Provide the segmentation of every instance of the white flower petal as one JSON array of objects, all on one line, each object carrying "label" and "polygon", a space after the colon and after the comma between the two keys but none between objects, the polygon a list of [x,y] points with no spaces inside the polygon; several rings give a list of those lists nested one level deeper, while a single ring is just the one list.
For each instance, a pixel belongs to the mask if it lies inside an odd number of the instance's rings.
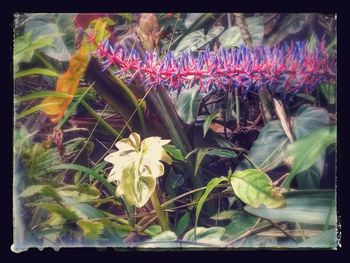
[{"label": "white flower petal", "polygon": [[131,151],[131,150],[135,151],[139,150],[140,144],[140,139],[141,141],[139,134],[138,134],[134,132],[132,133],[131,133],[129,137],[121,140],[116,143],[116,147],[120,150],[118,151]]}]

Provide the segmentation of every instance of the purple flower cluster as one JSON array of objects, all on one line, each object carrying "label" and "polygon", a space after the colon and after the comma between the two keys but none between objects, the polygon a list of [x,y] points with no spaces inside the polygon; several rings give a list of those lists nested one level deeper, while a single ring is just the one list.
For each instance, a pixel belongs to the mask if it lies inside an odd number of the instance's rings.
[{"label": "purple flower cluster", "polygon": [[129,83],[138,78],[143,86],[166,87],[171,90],[176,89],[187,88],[197,84],[203,92],[208,92],[221,89],[227,92],[237,88],[246,94],[250,91],[258,92],[262,86],[273,92],[276,87],[282,87],[285,93],[290,93],[302,92],[309,93],[320,84],[334,81],[336,77],[335,69],[336,65],[335,59],[328,59],[324,41],[319,41],[317,45],[311,50],[308,43],[299,41],[272,48],[261,46],[251,50],[243,46],[232,49],[222,48],[212,53],[208,50],[200,51],[195,56],[192,51],[175,56],[173,52],[166,53],[164,57],[160,58],[157,53],[147,53],[143,59],[136,49],[125,49],[118,44],[111,46],[108,40],[99,45],[94,53],[102,62],[104,69],[111,68],[115,74],[129,82]]}]

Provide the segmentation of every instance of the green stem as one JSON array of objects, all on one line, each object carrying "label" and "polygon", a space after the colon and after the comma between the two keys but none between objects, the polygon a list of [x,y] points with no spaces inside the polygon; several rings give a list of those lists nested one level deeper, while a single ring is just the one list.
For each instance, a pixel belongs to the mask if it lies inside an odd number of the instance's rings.
[{"label": "green stem", "polygon": [[162,210],[160,202],[158,196],[156,189],[151,196],[151,198],[152,204],[154,208],[160,224],[162,229],[162,231],[170,230],[169,223],[163,211]]},{"label": "green stem", "polygon": [[237,87],[235,90],[235,95],[236,111],[236,125],[237,123],[236,128],[239,129],[240,127],[240,106],[239,95]]},{"label": "green stem", "polygon": [[121,81],[116,75],[115,78],[116,81],[122,89],[127,95],[135,107],[137,111],[138,116],[140,123],[143,135],[144,137],[147,133],[146,126],[145,124],[144,115],[142,110],[134,94],[130,91],[129,87],[126,86],[123,81]]},{"label": "green stem", "polygon": [[105,130],[109,132],[113,135],[115,136],[119,136],[120,132],[115,130],[113,127],[112,127],[104,120],[87,104],[83,98],[80,102],[80,103],[89,113],[90,114],[97,120],[99,120],[99,125],[101,125]]}]

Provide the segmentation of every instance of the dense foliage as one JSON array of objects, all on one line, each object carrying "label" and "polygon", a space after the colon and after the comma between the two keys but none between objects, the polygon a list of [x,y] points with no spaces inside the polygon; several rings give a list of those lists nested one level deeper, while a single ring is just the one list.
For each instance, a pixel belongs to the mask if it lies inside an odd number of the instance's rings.
[{"label": "dense foliage", "polygon": [[336,199],[335,201],[336,100],[336,14],[217,13],[162,13],[158,14],[106,13],[100,14],[20,14],[15,17],[13,70],[15,98],[14,157],[14,242],[17,252],[32,247],[54,247],[85,246],[100,247],[185,248],[189,249],[226,247],[235,248],[259,247],[276,248],[337,248]]}]

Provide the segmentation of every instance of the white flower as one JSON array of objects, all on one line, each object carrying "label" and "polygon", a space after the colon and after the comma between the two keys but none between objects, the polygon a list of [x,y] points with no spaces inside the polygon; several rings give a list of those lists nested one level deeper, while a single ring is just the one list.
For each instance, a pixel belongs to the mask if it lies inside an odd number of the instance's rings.
[{"label": "white flower", "polygon": [[130,204],[140,207],[144,206],[154,191],[156,184],[156,178],[164,174],[164,167],[161,161],[171,164],[172,160],[170,156],[165,151],[162,146],[169,143],[171,140],[163,140],[159,137],[150,137],[145,139],[141,142],[139,134],[134,132],[130,134],[129,138],[123,139],[116,143],[116,147],[120,150],[105,157],[105,161],[112,163],[114,166],[107,178],[108,181],[117,183],[116,196],[124,196],[125,200]]}]

